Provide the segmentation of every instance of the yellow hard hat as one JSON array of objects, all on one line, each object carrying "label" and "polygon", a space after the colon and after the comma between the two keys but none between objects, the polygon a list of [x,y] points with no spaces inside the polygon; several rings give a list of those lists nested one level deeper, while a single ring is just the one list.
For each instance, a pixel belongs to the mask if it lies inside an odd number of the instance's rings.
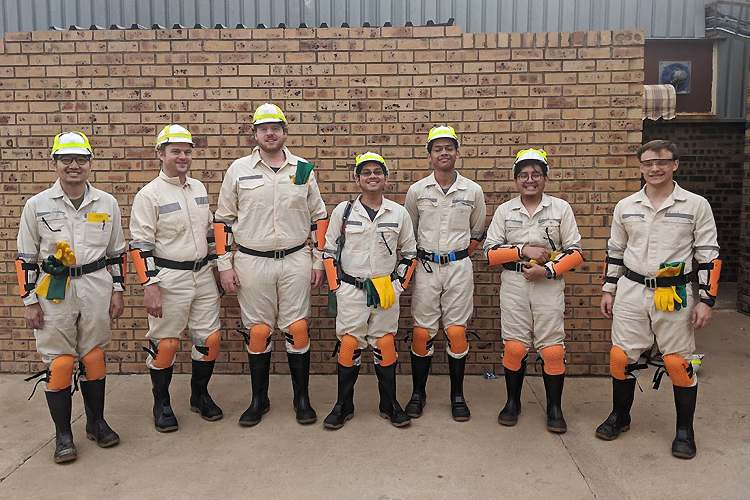
[{"label": "yellow hard hat", "polygon": [[171,124],[164,127],[158,135],[155,144],[155,149],[158,150],[161,145],[169,143],[176,143],[178,142],[187,143],[193,146],[195,145],[190,132],[185,128],[179,125]]},{"label": "yellow hard hat", "polygon": [[269,103],[265,103],[258,107],[255,111],[253,118],[253,125],[257,125],[265,123],[277,122],[287,124],[287,120],[282,110],[276,105]]},{"label": "yellow hard hat", "polygon": [[538,149],[529,148],[518,152],[515,159],[514,166],[519,164],[520,162],[528,160],[532,160],[537,161],[548,167],[547,154],[543,149],[536,150]]},{"label": "yellow hard hat", "polygon": [[88,139],[86,135],[81,132],[73,131],[75,132],[66,132],[56,135],[54,139],[54,143],[51,154],[54,159],[54,155],[71,154],[75,154],[93,156],[93,152]]},{"label": "yellow hard hat", "polygon": [[385,161],[382,156],[376,153],[371,152],[367,152],[363,154],[356,157],[355,171],[355,175],[359,175],[361,171],[361,167],[364,163],[371,162],[376,162],[382,165],[386,176],[388,173],[388,169]]},{"label": "yellow hard hat", "polygon": [[459,145],[459,141],[454,129],[449,126],[438,126],[431,129],[429,133],[427,142],[426,146],[429,152],[429,144],[434,140],[441,138],[447,138],[452,139],[456,141],[456,147],[460,146]]}]

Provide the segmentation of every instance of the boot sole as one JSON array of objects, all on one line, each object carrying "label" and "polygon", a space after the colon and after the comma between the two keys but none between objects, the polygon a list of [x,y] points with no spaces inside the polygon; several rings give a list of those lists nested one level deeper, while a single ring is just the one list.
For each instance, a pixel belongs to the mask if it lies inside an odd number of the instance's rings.
[{"label": "boot sole", "polygon": [[683,459],[691,459],[695,457],[697,453],[688,454],[672,451],[672,455],[675,457]]},{"label": "boot sole", "polygon": [[[202,415],[200,415],[203,420],[210,421],[216,421],[222,419],[224,415],[222,413],[213,417],[207,417],[201,414]],[[200,414],[200,409],[194,406],[191,406],[190,409],[191,412]]]},{"label": "boot sole", "polygon": [[622,428],[621,428],[619,433],[615,435],[609,436],[602,434],[598,432],[595,434],[597,438],[607,441],[612,441],[618,438],[621,433],[626,432],[630,429],[630,425],[627,425]]},{"label": "boot sole", "polygon": [[324,427],[330,429],[334,429],[334,430],[342,428],[345,424],[345,423],[353,418],[354,414],[352,413],[345,417],[345,421],[343,423],[339,424],[333,424],[325,423],[324,421]]},{"label": "boot sole", "polygon": [[567,428],[553,427],[547,426],[547,430],[550,432],[558,434],[564,434],[566,431],[567,433]]},{"label": "boot sole", "polygon": [[388,420],[391,425],[395,427],[402,427],[407,426],[411,424],[411,420],[400,423],[396,423],[390,420],[390,419],[386,413],[381,412],[380,415],[382,418]]},{"label": "boot sole", "polygon": [[297,423],[301,424],[302,425],[307,425],[315,423],[317,421],[317,417],[313,418],[307,419],[296,419]]},{"label": "boot sole", "polygon": [[76,460],[77,458],[77,454],[75,455],[71,455],[62,457],[54,458],[54,462],[59,464],[60,463],[70,462]]},{"label": "boot sole", "polygon": [[417,413],[404,412],[411,418],[419,418],[421,417],[423,413],[415,414]]},{"label": "boot sole", "polygon": [[96,441],[97,446],[101,448],[105,448],[118,444],[120,441],[119,436],[117,439],[107,442],[98,442],[93,434],[89,434],[87,433],[86,438],[87,436],[87,439],[92,441]]},{"label": "boot sole", "polygon": [[[239,423],[241,426],[250,427],[254,426],[261,422],[262,418],[262,417],[255,421],[244,421],[240,420]],[[270,404],[269,406],[263,409],[262,414],[267,414],[270,410]]]},{"label": "boot sole", "polygon": [[468,421],[470,420],[470,416],[465,416],[467,417],[452,417],[454,421],[459,422],[463,422]]}]

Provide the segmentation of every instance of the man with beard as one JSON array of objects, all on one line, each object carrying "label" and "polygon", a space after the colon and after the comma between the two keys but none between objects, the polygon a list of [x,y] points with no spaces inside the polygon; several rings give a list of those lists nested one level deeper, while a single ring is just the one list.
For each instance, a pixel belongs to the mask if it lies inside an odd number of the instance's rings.
[{"label": "man with beard", "polygon": [[[250,332],[246,339],[251,374],[252,402],[240,418],[240,425],[255,426],[270,408],[268,389],[272,345],[271,334],[277,327],[284,335],[294,394],[293,405],[297,421],[302,424],[315,423],[317,416],[310,403],[308,392],[310,359],[308,325],[311,289],[321,286],[324,275],[321,253],[328,223],[327,213],[310,163],[292,154],[284,145],[287,138],[287,120],[281,109],[274,104],[266,103],[256,109],[253,120],[253,132],[257,145],[251,155],[236,160],[227,171],[220,191],[214,226],[222,288],[229,293],[237,293],[244,327]],[[311,223],[314,228],[313,237],[316,248],[311,250],[305,243],[311,232]],[[231,253],[231,241],[237,242],[237,252]]]}]

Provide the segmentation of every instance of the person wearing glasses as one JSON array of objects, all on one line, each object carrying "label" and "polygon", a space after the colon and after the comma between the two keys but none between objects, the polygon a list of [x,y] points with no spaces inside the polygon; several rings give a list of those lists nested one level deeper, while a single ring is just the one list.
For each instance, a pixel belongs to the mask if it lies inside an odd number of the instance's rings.
[{"label": "person wearing glasses", "polygon": [[[243,324],[249,334],[245,334],[251,375],[252,397],[250,405],[240,418],[240,426],[255,426],[270,408],[268,393],[272,348],[272,334],[277,327],[283,333],[294,394],[293,406],[299,424],[313,424],[317,418],[308,394],[310,363],[310,340],[307,323],[311,312],[311,288],[318,288],[324,280],[322,252],[328,220],[326,208],[321,196],[312,164],[292,154],[286,146],[288,123],[283,111],[275,104],[265,103],[257,108],[253,116],[253,134],[257,145],[250,155],[235,160],[225,174],[220,191],[214,224],[221,284],[226,293],[237,293]],[[306,244],[312,228],[313,248]],[[231,241],[237,242],[237,252],[231,252]]]},{"label": "person wearing glasses", "polygon": [[469,421],[470,412],[462,391],[466,361],[469,350],[466,327],[473,310],[474,291],[473,268],[470,256],[484,238],[486,208],[483,190],[477,183],[460,175],[454,167],[459,156],[459,141],[454,129],[448,126],[437,126],[429,131],[426,148],[432,174],[411,185],[406,196],[405,206],[412,219],[418,244],[417,257],[421,264],[417,266],[411,307],[414,320],[411,359],[413,394],[405,410],[412,418],[420,417],[426,404],[426,385],[434,351],[433,343],[442,316],[445,335],[450,379],[450,397],[452,418],[456,421]]},{"label": "person wearing glasses", "polygon": [[415,267],[416,245],[411,217],[403,207],[383,196],[387,183],[388,170],[385,160],[376,153],[368,152],[357,157],[354,169],[354,179],[362,194],[355,200],[342,202],[332,211],[330,223],[325,237],[324,264],[330,290],[335,292],[337,306],[336,333],[338,340],[338,392],[336,404],[323,423],[327,429],[340,429],[354,414],[354,387],[360,370],[362,350],[372,345],[380,398],[379,409],[381,417],[388,420],[395,427],[407,426],[412,422],[398,402],[396,396],[396,375],[397,353],[394,339],[399,323],[399,297],[407,286]]},{"label": "person wearing glasses", "polygon": [[[612,219],[611,236],[608,242],[601,305],[601,313],[612,320],[610,362],[613,390],[613,409],[607,419],[596,429],[596,436],[605,440],[614,440],[631,427],[630,410],[633,403],[637,374],[647,366],[639,361],[640,357],[656,340],[663,354],[664,366],[672,382],[676,412],[676,435],[672,443],[672,456],[689,460],[696,455],[693,421],[697,395],[697,378],[689,361],[695,348],[694,330],[706,327],[710,323],[717,293],[721,265],[716,227],[711,208],[707,200],[680,187],[672,178],[679,165],[679,150],[675,144],[664,140],[655,140],[641,146],[636,152],[645,184],[642,189],[617,203]],[[695,300],[690,284],[698,280],[699,297]],[[656,388],[662,371],[654,380]]]},{"label": "person wearing glasses", "polygon": [[[21,217],[17,241],[18,255],[16,266],[27,326],[34,329],[37,349],[47,369],[36,376],[44,376],[46,401],[56,430],[54,461],[60,463],[75,460],[77,455],[71,428],[72,397],[71,382],[76,361],[86,416],[86,436],[100,447],[107,447],[117,444],[121,438],[104,420],[104,406],[106,371],[104,351],[111,339],[110,322],[122,315],[124,307],[125,243],[118,203],[113,196],[92,186],[88,181],[92,167],[93,152],[87,136],[81,132],[64,132],[54,138],[51,166],[58,178],[52,187],[33,196],[26,202]],[[40,256],[42,260],[40,272],[38,263]]]},{"label": "person wearing glasses", "polygon": [[492,219],[484,245],[491,266],[502,266],[500,297],[502,338],[504,343],[503,363],[507,393],[507,402],[498,417],[498,422],[506,427],[516,425],[521,409],[521,393],[529,350],[533,348],[537,350],[542,361],[547,404],[547,429],[554,433],[564,433],[567,429],[561,406],[565,374],[564,324],[563,319],[565,304],[563,275],[582,263],[581,238],[571,206],[564,200],[544,194],[544,189],[548,181],[549,166],[546,151],[533,149],[519,151],[513,165],[513,177],[519,195],[499,206]]},{"label": "person wearing glasses", "polygon": [[224,414],[208,393],[208,386],[220,348],[220,300],[217,286],[216,255],[213,233],[213,219],[205,186],[199,181],[187,175],[192,164],[193,138],[188,129],[176,124],[169,124],[160,131],[155,142],[155,150],[161,164],[159,175],[136,194],[131,210],[130,225],[131,238],[130,253],[144,292],[149,325],[146,364],[149,369],[152,385],[154,426],[159,433],[178,430],[178,423],[171,405],[169,390],[181,332],[187,328],[192,345],[191,354],[192,365],[190,409],[209,422],[221,419]]}]

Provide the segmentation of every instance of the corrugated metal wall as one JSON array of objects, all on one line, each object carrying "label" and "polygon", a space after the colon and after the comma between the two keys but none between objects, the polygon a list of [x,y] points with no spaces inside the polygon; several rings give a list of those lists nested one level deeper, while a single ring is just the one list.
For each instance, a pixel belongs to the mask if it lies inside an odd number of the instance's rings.
[{"label": "corrugated metal wall", "polygon": [[[439,24],[451,18],[467,32],[520,32],[643,29],[647,38],[703,38],[705,34],[704,11],[709,0],[0,0],[0,37],[7,31],[45,30],[52,26],[67,28],[72,24],[86,28],[93,24],[108,28],[112,24],[128,27],[136,23],[148,27],[154,24],[170,27],[175,24],[193,27],[197,23],[211,28],[217,24],[233,28],[238,24],[254,27],[261,23],[270,27],[283,23],[291,28],[304,23],[309,27],[322,25],[339,26],[345,22],[357,27],[367,22],[374,26],[389,22],[396,27],[409,21],[416,25],[424,25],[429,19]],[[719,42],[717,101],[717,114],[721,119],[744,120],[750,40],[727,39]],[[724,7],[722,12],[737,16],[740,9]],[[750,17],[750,12],[746,8],[744,18]]]}]

